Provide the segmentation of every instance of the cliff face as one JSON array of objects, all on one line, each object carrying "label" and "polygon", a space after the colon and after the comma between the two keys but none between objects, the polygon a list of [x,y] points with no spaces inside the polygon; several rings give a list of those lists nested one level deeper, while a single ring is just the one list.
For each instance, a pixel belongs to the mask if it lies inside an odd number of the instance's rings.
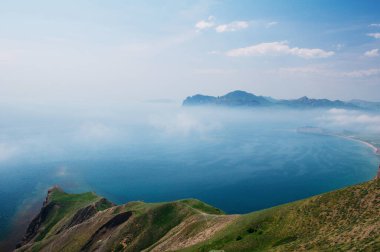
[{"label": "cliff face", "polygon": [[164,203],[155,203],[131,202],[124,205],[116,206],[105,199],[92,193],[76,194],[68,194],[57,188],[50,190],[41,210],[28,228],[25,236],[16,251],[209,251],[213,250],[236,251],[287,251],[310,250],[323,251],[356,250],[379,251],[380,247],[380,178],[369,182],[281,206],[244,215],[226,215],[221,211],[200,201],[193,199]]},{"label": "cliff face", "polygon": [[193,199],[164,203],[149,204],[141,202],[132,202],[120,206],[116,206],[105,199],[92,193],[76,194],[68,194],[57,188],[49,190],[48,195],[39,214],[33,220],[29,226],[25,236],[15,251],[113,251],[140,251],[146,249],[161,251],[173,247],[180,248],[193,245],[197,242],[203,241],[208,237],[223,228],[237,217],[224,215],[222,211],[197,200]]},{"label": "cliff face", "polygon": [[49,214],[55,210],[53,209],[59,207],[55,204],[56,203],[51,201],[52,193],[56,191],[62,192],[62,191],[59,187],[55,186],[53,188],[49,189],[46,197],[43,203],[43,205],[39,213],[32,221],[28,227],[24,236],[22,240],[16,247],[20,247],[26,244],[31,241],[34,237],[36,237],[40,230],[43,223],[45,223]]},{"label": "cliff face", "polygon": [[42,207],[39,213],[32,221],[28,227],[22,240],[16,247],[18,248],[26,246],[29,244],[37,243],[43,240],[51,234],[58,234],[65,230],[70,228],[89,219],[97,212],[109,207],[115,206],[114,204],[105,199],[98,196],[93,193],[86,193],[77,195],[73,194],[68,194],[64,192],[58,187],[56,186],[48,190],[48,192]]}]

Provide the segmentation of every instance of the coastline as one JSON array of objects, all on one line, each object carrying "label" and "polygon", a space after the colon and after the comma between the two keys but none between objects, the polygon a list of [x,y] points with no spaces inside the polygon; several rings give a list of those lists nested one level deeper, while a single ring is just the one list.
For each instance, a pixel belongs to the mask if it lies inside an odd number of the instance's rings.
[{"label": "coastline", "polygon": [[43,198],[39,197],[33,197],[24,200],[21,204],[19,208],[16,210],[14,215],[10,221],[10,225],[6,235],[4,237],[0,242],[0,251],[13,251],[18,243],[19,243],[25,234],[27,228],[33,219],[40,211]]},{"label": "coastline", "polygon": [[331,134],[331,136],[333,136],[343,138],[349,140],[358,142],[363,144],[372,149],[375,155],[380,155],[380,148],[371,143],[361,139],[359,139],[353,136],[347,136],[335,134]]},{"label": "coastline", "polygon": [[367,140],[360,139],[360,137],[353,136],[336,133],[328,132],[328,131],[323,129],[323,128],[307,126],[308,127],[305,127],[297,128],[296,132],[298,133],[309,134],[323,135],[328,136],[337,137],[352,141],[355,141],[367,146],[367,147],[371,148],[375,155],[380,155],[380,149],[377,145],[372,143]]}]

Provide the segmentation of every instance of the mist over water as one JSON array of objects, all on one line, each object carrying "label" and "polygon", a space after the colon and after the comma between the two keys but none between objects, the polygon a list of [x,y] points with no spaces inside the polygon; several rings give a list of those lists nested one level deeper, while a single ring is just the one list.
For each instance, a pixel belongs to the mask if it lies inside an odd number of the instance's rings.
[{"label": "mist over water", "polygon": [[302,111],[277,109],[184,108],[175,103],[142,103],[107,107],[83,106],[79,109],[36,106],[2,107],[0,117],[0,222],[1,230],[0,239],[4,238],[12,224],[18,217],[21,210],[32,209],[34,205],[40,205],[48,187],[58,184],[67,192],[94,191],[117,203],[138,200],[151,202],[177,200],[183,198],[197,198],[222,209],[228,213],[244,213],[303,198],[370,179],[375,175],[379,159],[371,149],[360,143],[337,137],[297,133],[296,128],[308,125],[340,130],[355,130],[376,133],[379,116],[375,114],[360,114],[343,110],[306,110]]}]

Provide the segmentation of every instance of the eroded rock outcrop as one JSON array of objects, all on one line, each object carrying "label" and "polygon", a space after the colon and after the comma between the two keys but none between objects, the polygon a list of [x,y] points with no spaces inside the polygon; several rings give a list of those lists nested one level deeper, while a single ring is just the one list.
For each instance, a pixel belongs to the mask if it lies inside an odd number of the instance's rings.
[{"label": "eroded rock outcrop", "polygon": [[54,191],[62,191],[62,189],[57,186],[53,186],[55,187],[50,188],[44,201],[41,209],[37,216],[31,221],[21,242],[16,245],[16,248],[20,247],[26,244],[31,241],[35,237],[36,237],[42,225],[46,220],[47,219],[49,214],[53,211],[54,208],[58,208],[60,206],[58,206],[53,202],[51,202],[51,196]]}]

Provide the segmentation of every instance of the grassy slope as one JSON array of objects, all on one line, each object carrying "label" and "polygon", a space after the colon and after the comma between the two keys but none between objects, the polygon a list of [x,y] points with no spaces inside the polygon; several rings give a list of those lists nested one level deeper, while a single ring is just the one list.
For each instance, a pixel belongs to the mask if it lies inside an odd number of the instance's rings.
[{"label": "grassy slope", "polygon": [[[133,211],[133,217],[124,224],[115,232],[111,236],[102,248],[107,251],[109,250],[120,251],[133,251],[152,250],[164,243],[166,239],[165,235],[180,225],[195,217],[203,216],[190,224],[195,229],[205,222],[203,215],[221,215],[222,211],[195,199],[187,199],[173,202],[155,203],[131,202],[122,206],[115,207],[112,211],[118,213],[129,211]],[[189,233],[182,236],[192,236]]]},{"label": "grassy slope", "polygon": [[130,211],[133,215],[126,221],[117,226],[101,231],[102,238],[97,237],[95,241],[102,240],[89,245],[89,250],[110,251],[166,251],[170,250],[197,251],[223,250],[228,251],[285,251],[302,250],[331,251],[365,249],[369,251],[380,251],[380,179],[295,202],[245,215],[235,216],[224,215],[221,211],[198,200],[189,199],[172,202],[151,204],[140,202],[131,202],[127,204],[118,206],[102,206],[98,213],[87,221],[56,234],[54,233],[66,224],[77,210],[101,199],[93,193],[77,194],[67,194],[56,190],[50,196],[51,200],[57,203],[60,207],[54,211],[44,224],[47,230],[41,241],[25,246],[20,250],[33,251],[78,251],[92,238],[95,233],[116,216]]},{"label": "grassy slope", "polygon": [[205,251],[221,249],[228,251],[261,251],[265,250],[282,251],[307,250],[324,251],[338,251],[357,250],[380,251],[380,179],[369,182],[288,204],[241,216],[236,221],[207,241],[184,250],[185,251]]},{"label": "grassy slope", "polygon": [[56,230],[60,227],[59,223],[63,223],[68,220],[80,209],[96,202],[102,198],[91,192],[79,194],[69,194],[64,192],[57,188],[55,188],[48,194],[48,202],[53,203],[54,207],[47,217],[47,218],[42,225],[38,234],[34,239],[33,247],[32,245],[31,250],[34,251],[39,251],[43,245],[45,240],[46,240],[54,234]]},{"label": "grassy slope", "polygon": [[140,251],[148,248],[152,249],[165,241],[161,239],[170,231],[184,221],[195,216],[201,216],[203,218],[193,223],[194,229],[205,222],[203,215],[219,215],[223,212],[198,200],[190,199],[172,202],[156,203],[131,202],[127,204],[113,207],[107,206],[103,207],[95,216],[87,221],[56,234],[56,231],[64,227],[78,210],[100,200],[101,198],[92,193],[76,194],[67,194],[58,190],[54,190],[49,197],[51,202],[55,203],[60,206],[51,212],[48,219],[43,225],[46,231],[40,233],[37,239],[32,243],[20,248],[20,251],[47,251],[51,250],[60,251],[79,251],[92,237],[98,230],[114,217],[123,213],[131,211],[133,213],[132,217],[125,222],[115,228],[103,231],[106,238],[102,242],[90,245],[90,251],[99,248],[104,251]]},{"label": "grassy slope", "polygon": [[40,241],[52,231],[58,222],[64,219],[68,218],[78,210],[81,208],[86,206],[99,200],[101,198],[94,193],[89,192],[81,194],[69,194],[62,191],[58,189],[54,189],[51,193],[49,197],[49,201],[55,203],[57,207],[53,210],[56,210],[50,214],[47,220],[44,224],[44,231],[40,233],[40,234],[36,239],[36,241]]}]

